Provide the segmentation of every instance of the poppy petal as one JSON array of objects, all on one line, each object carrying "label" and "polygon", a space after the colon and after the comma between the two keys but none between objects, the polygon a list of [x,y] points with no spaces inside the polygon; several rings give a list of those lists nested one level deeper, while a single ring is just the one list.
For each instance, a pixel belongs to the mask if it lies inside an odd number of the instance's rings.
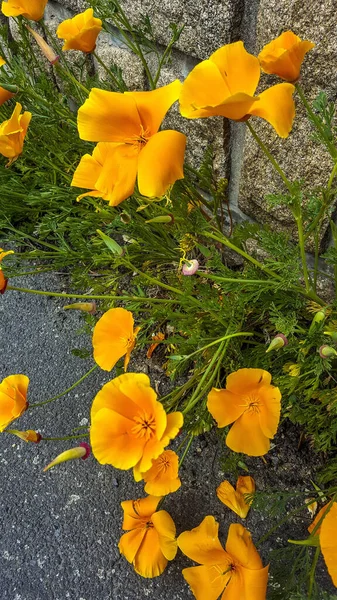
[{"label": "poppy petal", "polygon": [[177,542],[175,538],[176,534],[176,528],[174,522],[172,518],[167,511],[161,510],[152,514],[152,522],[158,534],[159,545],[162,552],[167,559],[168,560],[172,560],[175,558],[177,551]]},{"label": "poppy petal", "polygon": [[278,387],[268,386],[270,387],[261,387],[258,393],[261,400],[259,404],[259,420],[261,429],[265,436],[269,438],[273,438],[277,431],[280,419],[281,403],[281,393]]},{"label": "poppy petal", "polygon": [[224,427],[237,420],[243,413],[246,408],[245,404],[244,404],[240,395],[224,389],[220,389],[212,388],[211,392],[208,394],[207,405],[208,410],[217,422],[219,428]]},{"label": "poppy petal", "polygon": [[222,547],[218,538],[218,531],[219,525],[213,516],[206,516],[199,526],[189,531],[186,531],[179,535],[177,540],[178,546],[184,554],[194,561],[206,565],[219,565],[225,563],[231,564],[231,558],[227,552]]},{"label": "poppy petal", "polygon": [[136,555],[142,543],[147,531],[145,527],[141,529],[138,525],[138,528],[128,532],[122,535],[119,542],[118,547],[121,553],[126,559],[128,562],[133,563]]},{"label": "poppy petal", "polygon": [[252,541],[250,533],[240,524],[231,524],[228,531],[228,535],[226,545],[226,550],[239,564],[248,569],[262,569],[263,565],[260,557]]},{"label": "poppy petal", "polygon": [[231,96],[241,92],[251,96],[253,96],[256,90],[260,77],[260,66],[258,58],[247,52],[242,41],[239,41],[234,43],[228,44],[220,48],[211,55],[209,60],[215,64],[224,80],[229,92]]},{"label": "poppy petal", "polygon": [[243,394],[248,391],[250,392],[253,388],[257,388],[262,385],[266,386],[270,385],[271,381],[271,374],[263,369],[251,368],[244,368],[237,371],[227,376],[226,381],[226,389],[234,393],[239,394]]},{"label": "poppy petal", "polygon": [[137,145],[129,144],[118,144],[113,152],[109,156],[104,163],[99,177],[96,183],[96,188],[103,192],[104,198],[109,200],[109,206],[116,206],[124,200],[131,196],[134,191],[137,173],[138,159],[139,150]]},{"label": "poppy petal", "polygon": [[242,518],[246,518],[249,510],[249,505],[245,501],[243,495],[234,490],[233,486],[227,481],[223,481],[217,489],[216,492],[217,496],[222,503],[233,511],[237,514]]},{"label": "poppy petal", "polygon": [[118,360],[125,355],[129,344],[129,339],[133,337],[134,323],[132,313],[123,308],[115,308],[107,311],[103,315],[97,322],[94,328],[92,340],[94,351],[94,361],[103,369],[109,371],[113,368]]},{"label": "poppy petal", "polygon": [[179,132],[171,130],[164,130],[153,135],[141,151],[139,155],[138,168],[138,185],[139,191],[143,196],[150,197],[160,197],[164,195],[170,186],[174,184],[177,180],[184,178],[183,166],[186,143],[186,136]]},{"label": "poppy petal", "polygon": [[[154,392],[150,386],[150,381],[147,375],[140,373],[131,373],[129,374],[124,374],[103,385],[101,389],[97,394],[93,402],[91,409],[91,421],[101,408],[107,408],[116,412],[129,419],[133,420],[139,411],[139,405],[130,398],[128,394],[127,383],[135,380],[145,394],[149,393],[152,398]],[[124,394],[121,390],[122,385],[125,392]]]},{"label": "poppy petal", "polygon": [[180,105],[180,112],[183,117],[190,118],[197,118],[210,116],[210,112],[203,107],[216,107],[231,95],[229,90],[216,64],[210,60],[205,60],[198,64],[189,74],[185,80],[182,87],[179,99]]},{"label": "poppy petal", "polygon": [[143,92],[126,92],[124,95],[133,99],[137,107],[139,115],[146,137],[152,136],[159,131],[158,130],[167,112],[174,102],[178,100],[182,85],[178,79],[169,84],[151,91]]},{"label": "poppy petal", "polygon": [[259,95],[256,102],[249,110],[249,114],[260,117],[269,122],[274,128],[277,134],[282,138],[287,138],[292,128],[293,122],[295,115],[295,104],[292,96],[296,88],[291,83],[281,83],[267,89]]},{"label": "poppy petal", "polygon": [[321,527],[320,537],[319,535],[321,549],[328,571],[332,579],[334,585],[337,587],[337,504],[335,501],[323,521]]},{"label": "poppy petal", "polygon": [[167,423],[166,428],[162,437],[165,438],[165,444],[166,446],[170,439],[174,439],[178,434],[183,425],[183,414],[178,411],[176,412],[170,413],[166,415],[167,419]]},{"label": "poppy petal", "polygon": [[144,443],[143,439],[135,436],[131,435],[130,430],[131,421],[113,411],[103,408],[95,416],[92,422],[90,430],[90,440],[93,453],[97,460],[102,464],[110,464],[116,468],[123,469],[128,469],[134,466],[140,459],[143,453]]},{"label": "poppy petal", "polygon": [[140,498],[136,500],[129,500],[121,502],[121,506],[124,513],[124,517],[122,527],[125,530],[130,530],[140,526],[140,521],[147,519],[152,519],[153,514],[156,510],[159,503],[162,498],[160,497],[155,497],[150,495],[144,498]]},{"label": "poppy petal", "polygon": [[226,438],[226,443],[229,448],[235,452],[238,452],[246,454],[250,456],[261,456],[267,453],[270,448],[270,443],[269,438],[264,435],[260,426],[259,417],[258,413],[252,410],[246,410],[232,426]]},{"label": "poppy petal", "polygon": [[[229,565],[220,565],[212,566],[206,565],[208,566],[200,566],[187,568],[182,570],[182,574],[189,585],[196,599],[197,600],[217,600],[227,584],[231,575],[228,571],[224,576],[223,573]],[[235,600],[238,600],[237,595]]]},{"label": "poppy petal", "polygon": [[93,88],[90,93],[88,98],[78,111],[78,127],[80,138],[87,141],[118,142],[124,142],[127,140],[133,140],[141,135],[142,128],[140,118],[134,98],[129,94],[124,94]]},{"label": "poppy petal", "polygon": [[159,545],[158,534],[155,528],[149,527],[146,531],[146,535],[144,536],[143,541],[134,559],[134,567],[136,572],[143,577],[148,578],[152,578],[161,575],[165,569],[168,561],[163,554]]}]

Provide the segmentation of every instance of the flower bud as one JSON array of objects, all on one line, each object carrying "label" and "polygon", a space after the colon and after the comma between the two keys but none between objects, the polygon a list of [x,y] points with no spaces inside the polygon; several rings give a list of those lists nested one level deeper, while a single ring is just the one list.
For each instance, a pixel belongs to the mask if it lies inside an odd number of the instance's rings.
[{"label": "flower bud", "polygon": [[79,446],[68,450],[60,454],[42,470],[45,472],[51,468],[61,463],[71,460],[82,458],[83,460],[87,459],[91,452],[90,447],[86,442],[82,442]]},{"label": "flower bud", "polygon": [[89,302],[85,303],[76,303],[64,306],[64,310],[71,309],[75,309],[90,313],[91,314],[95,314],[96,312],[96,303],[94,302]]},{"label": "flower bud", "polygon": [[337,331],[323,331],[324,335],[327,335],[331,337],[333,342],[336,343],[337,343]]},{"label": "flower bud", "polygon": [[34,37],[42,52],[47,59],[52,65],[56,64],[59,60],[59,56],[55,54],[54,50],[49,46],[40,34],[33,30],[30,26],[26,25],[26,27],[33,36]]},{"label": "flower bud", "polygon": [[162,216],[158,216],[146,221],[146,223],[172,223],[174,220],[173,215],[160,215]]},{"label": "flower bud", "polygon": [[267,353],[273,350],[277,350],[289,344],[288,343],[286,336],[280,333],[275,336],[270,343],[266,351],[266,353]]},{"label": "flower bud", "polygon": [[120,214],[120,219],[123,224],[127,224],[131,222],[131,216],[127,213],[125,211]]},{"label": "flower bud", "polygon": [[190,276],[195,274],[198,271],[199,267],[199,263],[196,259],[192,259],[183,264],[182,269],[182,274],[186,276]]},{"label": "flower bud", "polygon": [[39,443],[40,442],[42,438],[41,434],[33,430],[20,431],[18,430],[6,430],[6,433],[10,433],[17,436],[18,437],[24,441],[27,442]]},{"label": "flower bud", "polygon": [[321,309],[323,310],[318,311],[314,316],[309,329],[309,333],[312,333],[317,325],[324,320],[326,316],[325,311],[325,310]]},{"label": "flower bud", "polygon": [[337,356],[337,352],[333,347],[326,345],[322,345],[319,349],[319,354],[322,359],[328,358],[332,357]]}]

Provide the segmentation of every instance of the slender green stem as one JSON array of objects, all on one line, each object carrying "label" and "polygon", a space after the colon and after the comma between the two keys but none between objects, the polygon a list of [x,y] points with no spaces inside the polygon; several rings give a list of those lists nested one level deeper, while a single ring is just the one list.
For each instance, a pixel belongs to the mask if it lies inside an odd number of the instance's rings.
[{"label": "slender green stem", "polygon": [[91,300],[89,299],[98,300],[120,300],[150,303],[162,303],[166,304],[168,303],[177,304],[177,300],[169,299],[163,299],[147,297],[130,296],[122,295],[124,296],[112,295],[91,295],[71,293],[52,292],[40,290],[24,288],[8,285],[6,290],[18,291],[20,292],[46,296],[62,298],[73,298]]},{"label": "slender green stem", "polygon": [[244,336],[252,336],[255,334],[252,332],[240,332],[236,333],[230,334],[215,340],[199,349],[188,355],[184,358],[187,360],[191,358],[201,352],[221,342],[235,337]]},{"label": "slender green stem", "polygon": [[313,280],[313,288],[316,293],[317,285],[318,272],[319,260],[319,232],[318,228],[315,232],[314,237],[314,259]]},{"label": "slender green stem", "polygon": [[97,61],[104,69],[108,74],[112,80],[118,91],[126,91],[126,87],[124,85],[122,90],[121,87],[120,83],[117,79],[113,72],[111,71],[100,57],[95,51],[91,52]]},{"label": "slender green stem", "polygon": [[245,284],[250,285],[270,285],[274,283],[269,280],[256,279],[250,280],[251,279],[229,278],[220,276],[212,275],[214,274],[205,273],[199,270],[195,274],[200,277],[205,278],[216,281],[231,283],[235,283],[245,285]]},{"label": "slender green stem", "polygon": [[67,389],[63,392],[47,400],[37,403],[31,404],[29,405],[29,409],[38,407],[52,402],[62,397],[70,392],[89,376],[94,370],[98,368],[98,364],[96,364],[88,371],[78,380]]},{"label": "slender green stem", "polygon": [[306,258],[305,245],[302,216],[302,211],[299,207],[298,213],[294,214],[297,226],[299,242],[299,246],[301,258],[302,265],[303,275],[305,286],[306,293],[310,293],[310,280],[308,272],[307,262]]},{"label": "slender green stem", "polygon": [[310,571],[309,579],[308,594],[308,600],[312,599],[313,588],[315,580],[315,573],[320,553],[320,547],[317,547],[315,553],[314,557]]},{"label": "slender green stem", "polygon": [[55,437],[42,437],[42,441],[64,441],[68,440],[77,439],[89,436],[89,433],[81,433],[83,434],[65,436]]},{"label": "slender green stem", "polygon": [[65,68],[59,64],[55,64],[54,67],[56,71],[58,71],[67,77],[75,86],[80,88],[86,95],[89,95],[90,91],[70,72],[70,70]]},{"label": "slender green stem", "polygon": [[191,433],[190,438],[182,455],[179,461],[179,468],[180,468],[188,452],[192,442],[194,438],[194,435],[192,434]]},{"label": "slender green stem", "polygon": [[303,91],[299,83],[295,84],[296,89],[305,108],[311,120],[314,124],[316,128],[319,132],[321,137],[324,141],[328,149],[330,154],[335,162],[337,159],[337,150],[332,142],[327,139],[323,128],[318,117],[316,116],[307,100]]},{"label": "slender green stem", "polygon": [[249,121],[246,121],[246,124],[255,140],[258,144],[271,163],[282,179],[284,183],[291,195],[293,194],[293,188],[292,184],[286,176],[283,170],[278,163],[267,147],[255,131],[255,130]]}]

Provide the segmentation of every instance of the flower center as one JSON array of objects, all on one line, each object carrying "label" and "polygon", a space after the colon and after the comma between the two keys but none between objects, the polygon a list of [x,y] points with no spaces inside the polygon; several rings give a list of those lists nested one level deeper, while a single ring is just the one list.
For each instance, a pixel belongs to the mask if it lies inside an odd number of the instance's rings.
[{"label": "flower center", "polygon": [[260,405],[261,403],[259,398],[254,396],[250,396],[246,398],[245,397],[244,403],[245,401],[245,407],[246,407],[245,411],[257,413],[261,412],[260,411]]},{"label": "flower center", "polygon": [[148,141],[150,138],[150,132],[148,129],[144,129],[142,125],[140,131],[139,135],[137,135],[133,136],[124,142],[128,145],[132,145],[137,148],[138,152],[142,151],[141,150]]},{"label": "flower center", "polygon": [[133,420],[135,424],[132,428],[132,433],[137,437],[145,438],[147,440],[151,438],[155,434],[156,428],[156,423],[155,419],[153,415],[149,415],[143,414],[145,415],[141,415],[135,416]]}]

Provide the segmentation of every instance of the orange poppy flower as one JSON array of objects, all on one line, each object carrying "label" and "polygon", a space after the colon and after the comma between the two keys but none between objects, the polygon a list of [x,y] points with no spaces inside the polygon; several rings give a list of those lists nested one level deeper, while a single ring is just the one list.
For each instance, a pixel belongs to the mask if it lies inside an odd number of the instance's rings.
[{"label": "orange poppy flower", "polygon": [[110,464],[117,468],[126,470],[133,467],[136,480],[142,479],[142,473],[146,473],[152,467],[152,463],[163,451],[171,439],[175,438],[183,424],[183,417],[181,412],[175,412],[167,415],[161,403],[157,401],[157,395],[150,385],[150,380],[145,374],[135,373],[121,375],[104,385],[94,399],[91,410],[91,422],[90,435],[93,454],[101,464]]},{"label": "orange poppy flower", "polygon": [[136,337],[141,327],[134,328],[134,320],[131,312],[123,308],[114,308],[107,311],[97,322],[94,328],[92,341],[94,350],[94,360],[104,370],[111,371],[120,358],[125,355],[124,366],[126,372],[130,360],[130,356],[136,342]]},{"label": "orange poppy flower", "polygon": [[9,424],[20,416],[25,411],[28,406],[27,398],[27,390],[29,382],[29,378],[25,375],[19,374],[11,375],[3,379],[0,385],[0,432],[4,431]]},{"label": "orange poppy flower", "polygon": [[4,294],[5,290],[6,291],[8,280],[9,279],[5,278],[4,274],[1,268],[0,269],[0,294]]},{"label": "orange poppy flower", "polygon": [[[324,505],[317,514],[314,520],[308,527],[308,529],[309,533],[313,533],[314,530],[319,521],[321,521],[322,518],[325,513],[330,506],[330,502],[329,504]],[[315,535],[319,535],[321,530],[321,524],[315,531]]]},{"label": "orange poppy flower", "polygon": [[0,154],[10,159],[7,165],[8,167],[22,153],[24,140],[32,115],[31,113],[27,111],[20,115],[22,107],[21,104],[17,103],[11,117],[7,120],[0,124]]},{"label": "orange poppy flower", "polygon": [[68,19],[62,22],[58,27],[56,33],[58,37],[64,39],[65,42],[62,48],[63,51],[70,50],[79,50],[86,53],[89,53],[95,50],[97,37],[102,29],[102,22],[100,19],[93,16],[93,8],[89,8],[82,13],[75,15],[72,19]]},{"label": "orange poppy flower", "polygon": [[209,411],[218,424],[220,428],[227,426],[234,422],[226,438],[226,445],[235,452],[241,452],[251,456],[260,456],[266,454],[270,447],[270,441],[276,433],[279,423],[281,394],[278,388],[271,385],[271,374],[261,369],[245,368],[228,375],[226,382],[226,389],[212,389],[208,396],[207,406]]},{"label": "orange poppy flower", "polygon": [[166,511],[162,510],[156,512],[157,507],[161,499],[160,497],[149,496],[135,501],[129,500],[121,503],[124,513],[124,517],[122,528],[127,531],[121,538],[118,546],[121,553],[133,565],[136,572],[143,577],[150,578],[158,576],[163,572],[167,565],[168,560],[174,560],[177,550],[177,543],[175,538],[176,530],[175,525],[171,517]]},{"label": "orange poppy flower", "polygon": [[221,596],[221,600],[265,600],[266,594],[269,566],[264,567],[257,551],[251,539],[251,534],[240,524],[230,524],[225,551],[218,538],[218,524],[213,516],[206,516],[199,526],[180,535],[177,540],[178,546],[187,557],[202,565],[185,569],[182,572],[194,595],[197,600],[216,600]]},{"label": "orange poppy flower", "polygon": [[[10,99],[15,95],[14,93],[7,90],[0,86],[0,106]],[[1,67],[6,64],[6,62],[1,56],[0,58],[0,67]]]},{"label": "orange poppy flower", "polygon": [[291,31],[286,31],[274,40],[265,45],[258,56],[262,70],[269,74],[274,74],[287,81],[291,82],[295,82],[299,79],[301,66],[307,52],[314,48],[315,44],[307,40],[303,41]]},{"label": "orange poppy flower", "polygon": [[43,17],[44,11],[48,0],[8,0],[2,2],[1,10],[4,15],[8,17],[13,17],[21,15],[31,20],[38,21]]},{"label": "orange poppy flower", "polygon": [[218,499],[237,514],[243,519],[247,517],[252,501],[252,500],[247,501],[245,496],[248,494],[250,495],[255,492],[255,483],[252,477],[248,476],[239,476],[236,485],[236,490],[234,490],[233,486],[226,480],[222,482],[216,491]]},{"label": "orange poppy flower", "polygon": [[181,481],[178,475],[179,463],[179,457],[173,450],[165,450],[158,458],[153,461],[152,466],[147,472],[142,474],[143,478],[146,483],[144,490],[145,492],[154,496],[163,496],[176,491],[181,487]]},{"label": "orange poppy flower", "polygon": [[286,83],[282,83],[271,87],[255,97],[254,96],[260,77],[260,66],[258,58],[250,54],[245,50],[243,42],[239,41],[222,47],[212,54],[209,59],[201,62],[190,72],[183,84],[180,96],[180,111],[183,116],[189,118],[201,118],[219,115],[237,121],[247,120],[251,116],[258,116],[269,122],[274,128],[280,137],[287,137],[291,130],[295,112],[294,102],[292,96],[295,89],[293,85]]},{"label": "orange poppy flower", "polygon": [[334,584],[337,588],[337,503],[334,502],[322,523],[319,537],[321,550],[329,573]]},{"label": "orange poppy flower", "polygon": [[[110,142],[110,148],[99,149],[105,156],[102,164],[98,154],[92,157],[96,163],[95,175],[97,174],[95,185],[88,179],[84,187],[102,192],[112,205],[117,205],[133,193],[137,177],[139,193],[147,197],[162,197],[176,180],[183,178],[183,166],[186,138],[183,134],[173,130],[158,131],[161,123],[167,111],[178,98],[181,86],[180,81],[176,80],[170,84],[152,91],[142,92],[125,92],[124,94],[97,89],[92,89],[87,100],[78,112],[78,128],[81,139],[97,142]],[[76,174],[84,178],[84,167]],[[85,161],[89,162],[87,154]]]}]

